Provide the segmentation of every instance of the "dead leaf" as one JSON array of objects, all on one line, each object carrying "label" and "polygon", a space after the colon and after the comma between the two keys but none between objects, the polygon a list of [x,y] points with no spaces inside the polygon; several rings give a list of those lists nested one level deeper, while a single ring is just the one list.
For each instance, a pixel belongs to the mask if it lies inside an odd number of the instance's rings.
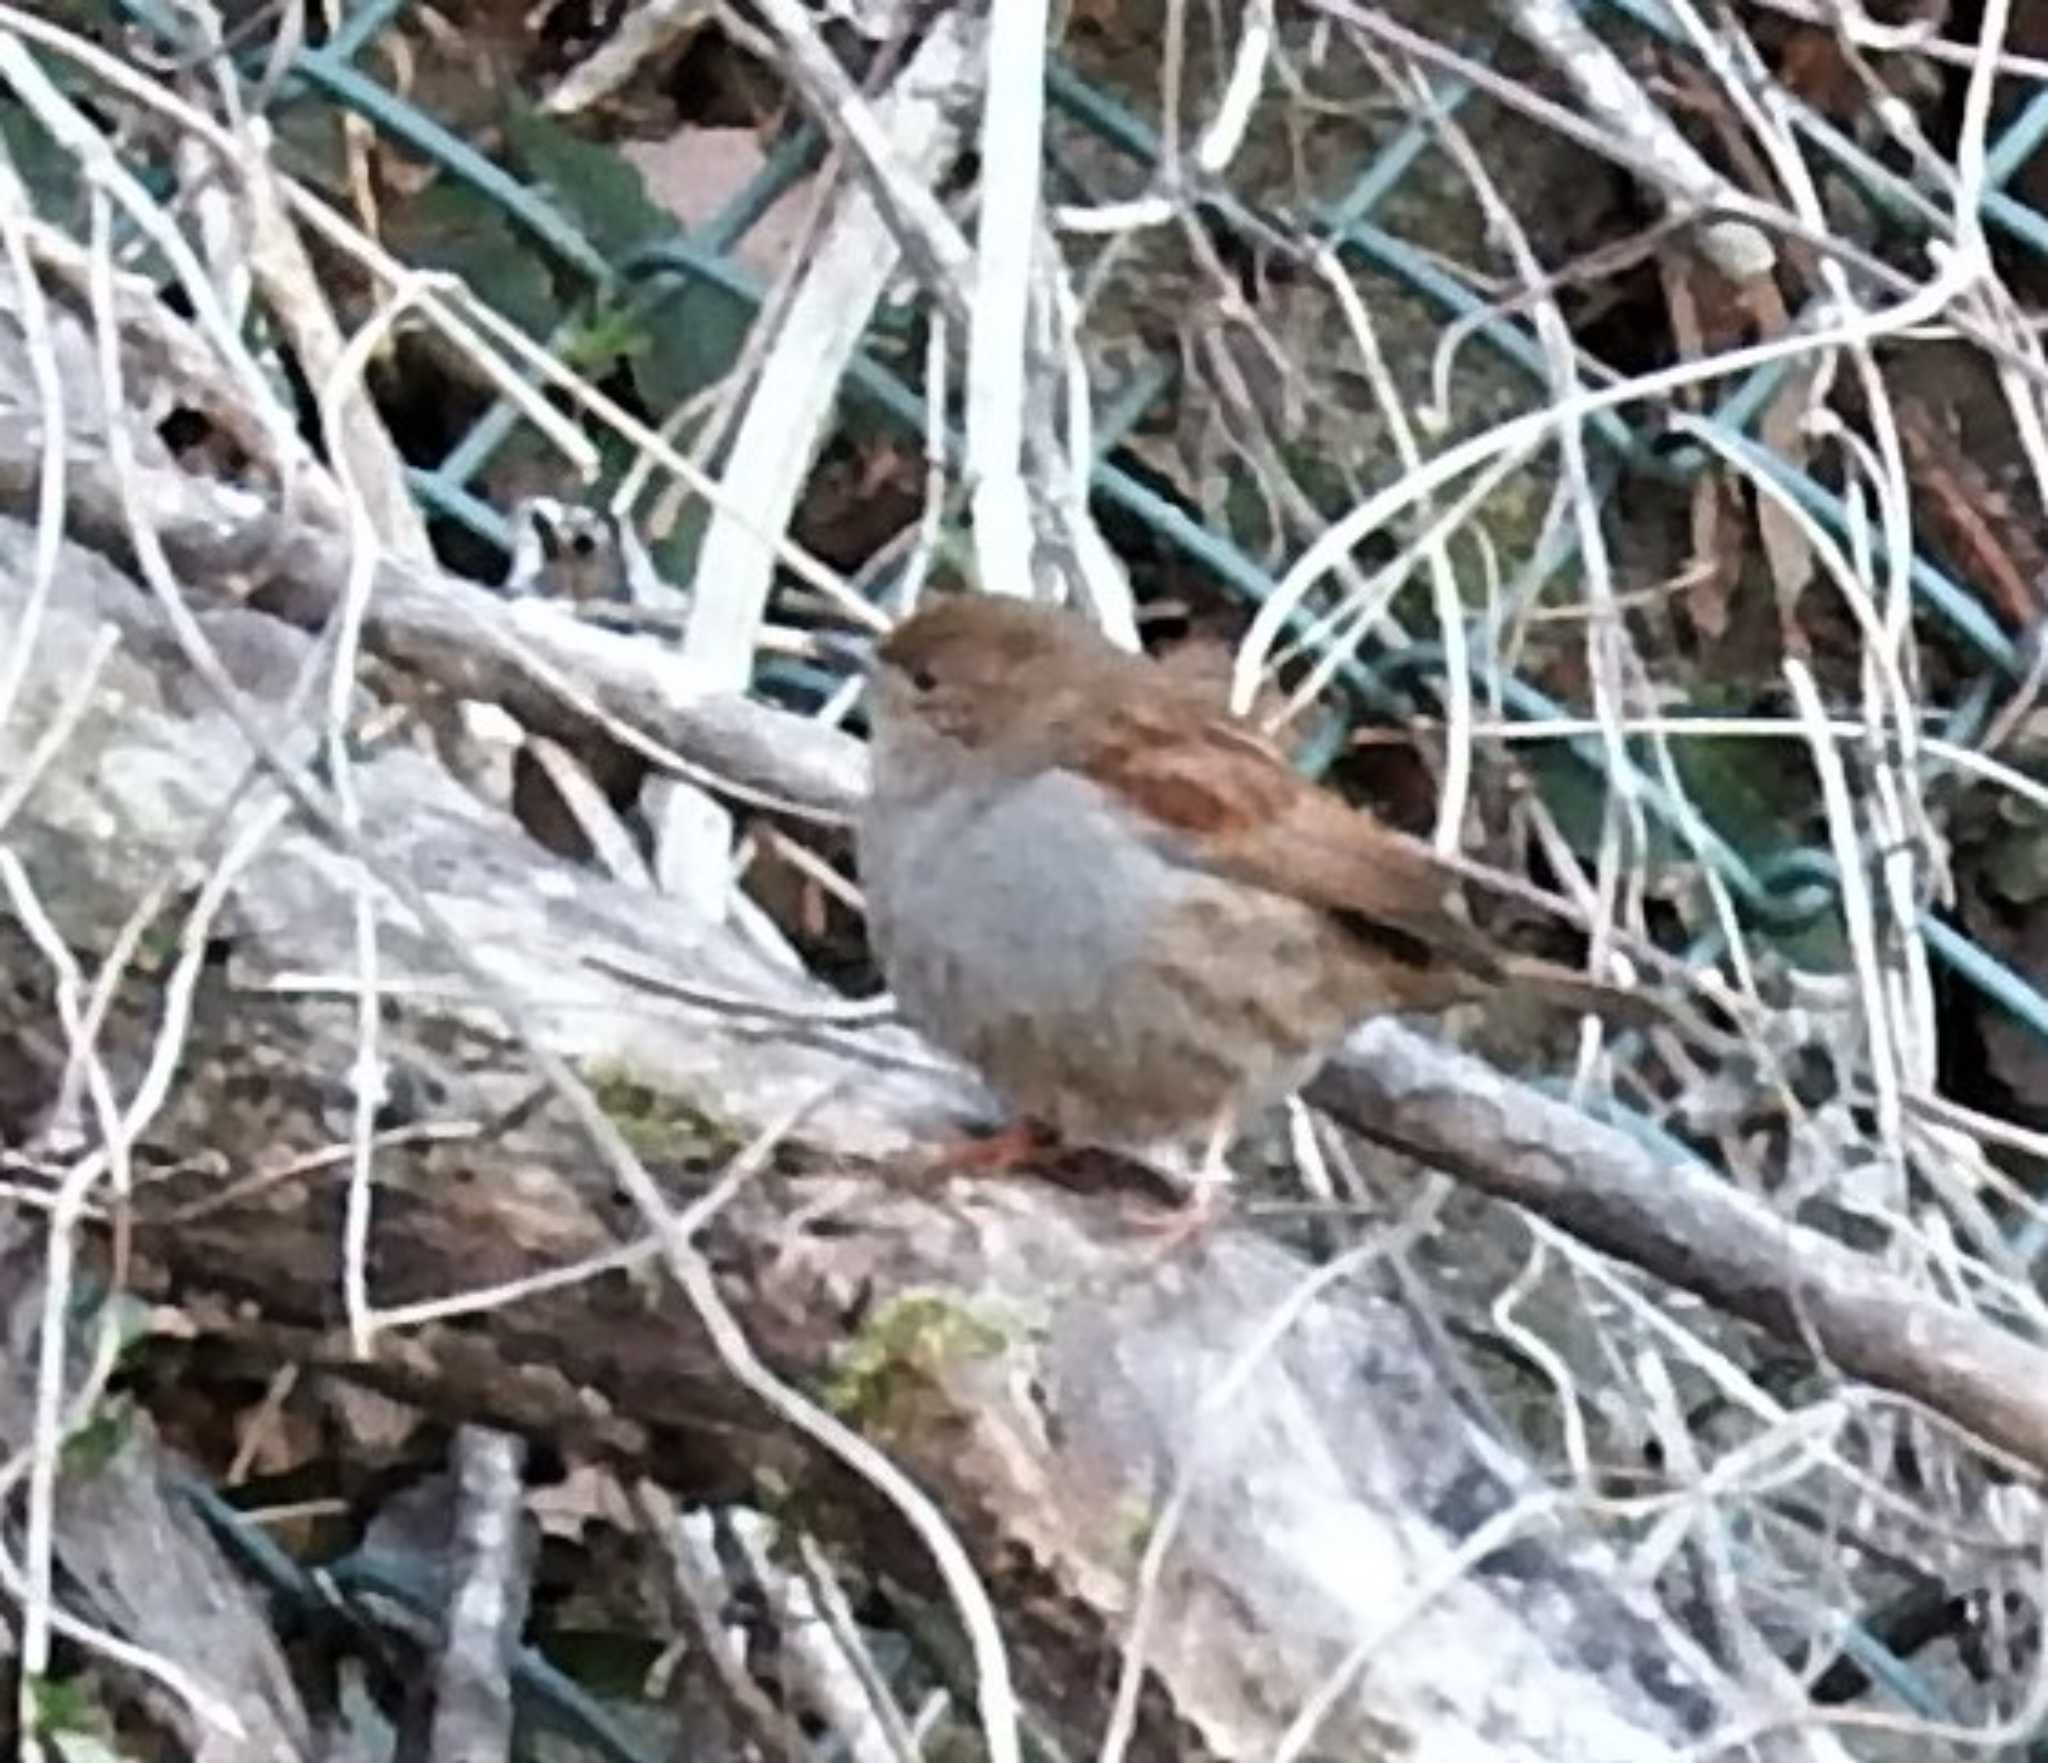
[{"label": "dead leaf", "polygon": [[[671,214],[687,229],[694,229],[713,217],[760,172],[767,159],[755,130],[743,126],[709,127],[685,126],[664,140],[620,142],[617,151],[642,174],[650,200]],[[765,280],[775,277],[799,242],[807,220],[813,184],[808,178],[786,191],[745,233],[732,252],[743,266]]]},{"label": "dead leaf", "polygon": [[[1813,578],[1816,566],[1812,545],[1800,522],[1774,498],[1760,493],[1756,497],[1758,533],[1772,581],[1781,623],[1789,640],[1798,627],[1797,605]],[[1812,379],[1806,371],[1791,372],[1760,418],[1759,440],[1794,471],[1803,471],[1809,454],[1802,422]]]},{"label": "dead leaf", "polygon": [[630,1534],[640,1523],[627,1493],[613,1473],[591,1463],[575,1464],[560,1483],[534,1489],[528,1496],[527,1506],[545,1535],[570,1540],[580,1540],[586,1525],[594,1521]]},{"label": "dead leaf", "polygon": [[1926,404],[1909,398],[1898,407],[1899,430],[1914,487],[1926,501],[1930,526],[1953,565],[1994,600],[2008,623],[2024,631],[2040,617],[2043,583],[2048,581],[2048,554],[2008,495],[2003,493],[1950,427]]},{"label": "dead leaf", "polygon": [[[1685,606],[1695,630],[1709,642],[1720,640],[1729,625],[1729,598],[1740,575],[1741,543],[1731,531],[1732,498],[1724,473],[1702,472],[1694,481],[1690,505],[1692,553],[1686,572],[1693,584],[1683,590]],[[1706,317],[1690,261],[1668,253],[1660,261],[1660,276],[1677,353],[1683,360],[1699,359],[1709,351]],[[1688,408],[1697,406],[1697,394],[1688,387],[1679,396]]]},{"label": "dead leaf", "polygon": [[419,1409],[339,1377],[324,1379],[322,1393],[327,1406],[339,1418],[348,1435],[360,1449],[385,1459],[396,1455],[424,1421]]}]

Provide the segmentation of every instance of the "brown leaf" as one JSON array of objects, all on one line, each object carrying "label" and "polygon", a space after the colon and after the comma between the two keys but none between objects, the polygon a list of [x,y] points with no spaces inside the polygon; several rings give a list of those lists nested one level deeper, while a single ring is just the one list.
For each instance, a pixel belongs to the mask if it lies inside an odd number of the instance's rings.
[{"label": "brown leaf", "polygon": [[[621,142],[617,150],[644,178],[650,200],[674,215],[685,228],[694,228],[709,219],[760,173],[767,157],[753,128],[684,126],[664,140]],[[743,236],[733,251],[742,265],[766,280],[778,274],[797,242],[806,221],[812,187],[808,179],[785,192]]]}]

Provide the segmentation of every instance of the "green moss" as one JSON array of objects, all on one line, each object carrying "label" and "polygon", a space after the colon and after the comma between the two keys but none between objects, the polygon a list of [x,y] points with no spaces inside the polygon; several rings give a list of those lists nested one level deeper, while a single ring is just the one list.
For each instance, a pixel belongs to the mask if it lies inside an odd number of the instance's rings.
[{"label": "green moss", "polygon": [[89,1680],[81,1675],[63,1678],[39,1677],[32,1679],[29,1688],[32,1722],[39,1736],[51,1737],[62,1734],[97,1735],[106,1733],[111,1726]]},{"label": "green moss", "polygon": [[1121,1539],[1134,1561],[1143,1556],[1150,1543],[1160,1514],[1151,1501],[1128,1495],[1116,1507],[1116,1518],[1121,1534]]},{"label": "green moss", "polygon": [[651,1086],[623,1067],[603,1067],[587,1074],[593,1094],[600,1107],[619,1129],[638,1156],[649,1162],[702,1165],[723,1162],[741,1149],[746,1141],[725,1123],[685,1099]]},{"label": "green moss", "polygon": [[132,1411],[126,1402],[113,1399],[64,1439],[61,1449],[61,1460],[65,1474],[83,1479],[97,1475],[128,1443],[133,1431]]},{"label": "green moss", "polygon": [[870,1423],[891,1412],[918,1389],[928,1387],[948,1363],[996,1356],[1008,1342],[1003,1330],[975,1314],[951,1295],[930,1291],[906,1293],[877,1308],[842,1353],[822,1395],[828,1407],[846,1419]]}]

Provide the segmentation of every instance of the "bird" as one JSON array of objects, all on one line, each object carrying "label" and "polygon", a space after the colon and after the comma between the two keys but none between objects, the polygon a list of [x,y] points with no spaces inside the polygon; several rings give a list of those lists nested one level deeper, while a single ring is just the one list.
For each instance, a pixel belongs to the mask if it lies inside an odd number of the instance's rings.
[{"label": "bird", "polygon": [[1077,612],[1009,597],[961,593],[914,612],[877,645],[870,674],[870,784],[855,830],[872,949],[902,1016],[928,1040],[971,1066],[1019,1119],[1048,1127],[1068,1144],[1121,1150],[1164,1172],[1205,1208],[1228,1179],[1227,1151],[1243,1125],[1310,1079],[1354,1025],[1382,1013],[1428,1012],[1516,988],[1573,1009],[1638,1017],[1643,996],[1501,946],[1452,907],[1461,876],[1428,847],[1310,781],[1199,682],[1113,644]]}]

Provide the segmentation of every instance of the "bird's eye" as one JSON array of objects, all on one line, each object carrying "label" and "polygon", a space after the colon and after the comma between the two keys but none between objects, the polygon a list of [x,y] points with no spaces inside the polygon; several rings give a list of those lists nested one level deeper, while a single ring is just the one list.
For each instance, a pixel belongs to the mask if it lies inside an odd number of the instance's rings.
[{"label": "bird's eye", "polygon": [[938,682],[936,674],[928,667],[919,666],[909,669],[909,678],[914,688],[921,693],[928,692],[935,688]]}]

